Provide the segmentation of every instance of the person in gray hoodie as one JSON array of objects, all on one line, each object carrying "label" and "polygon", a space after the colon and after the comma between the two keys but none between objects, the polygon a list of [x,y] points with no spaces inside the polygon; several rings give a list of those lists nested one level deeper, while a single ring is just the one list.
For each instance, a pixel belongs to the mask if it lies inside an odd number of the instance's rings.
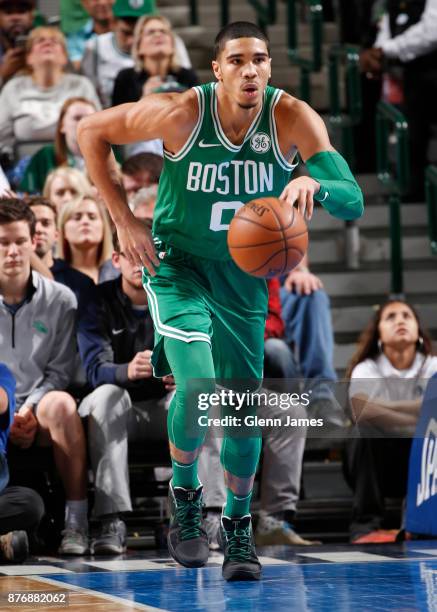
[{"label": "person in gray hoodie", "polygon": [[25,202],[14,198],[1,200],[0,209],[0,351],[3,361],[10,369],[16,380],[16,410],[10,432],[10,441],[21,448],[27,448],[34,444],[41,446],[52,445],[55,463],[63,483],[66,495],[65,529],[59,552],[63,554],[83,554],[88,550],[86,484],[86,450],[84,433],[74,398],[65,391],[74,373],[76,346],[75,332],[77,301],[71,290],[65,286],[45,278],[30,268],[30,259],[33,248],[35,229],[35,215]]}]

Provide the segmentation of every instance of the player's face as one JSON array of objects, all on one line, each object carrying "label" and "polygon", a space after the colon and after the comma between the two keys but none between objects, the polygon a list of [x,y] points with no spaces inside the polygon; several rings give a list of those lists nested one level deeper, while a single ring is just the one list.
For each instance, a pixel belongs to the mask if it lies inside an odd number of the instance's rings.
[{"label": "player's face", "polygon": [[419,337],[419,326],[413,311],[405,304],[396,302],[387,306],[382,313],[379,325],[379,331],[380,339],[383,345],[402,348],[417,342]]},{"label": "player's face", "polygon": [[18,221],[0,225],[0,279],[3,283],[9,279],[28,276],[30,269],[30,259],[33,249],[33,244],[28,223],[25,221]]},{"label": "player's face", "polygon": [[35,244],[35,251],[39,257],[44,257],[52,248],[56,242],[58,235],[54,212],[49,207],[42,205],[32,206],[32,210],[35,215],[36,219]]},{"label": "player's face", "polygon": [[84,199],[77,207],[72,216],[66,221],[64,230],[66,240],[72,245],[78,248],[95,246],[100,244],[103,239],[103,221],[97,205],[93,200]]},{"label": "player's face", "polygon": [[261,103],[263,94],[271,74],[271,62],[265,42],[256,38],[237,38],[226,42],[225,46],[216,61],[212,64],[214,73],[217,79],[222,85],[225,91],[240,107],[249,109],[257,106]]}]

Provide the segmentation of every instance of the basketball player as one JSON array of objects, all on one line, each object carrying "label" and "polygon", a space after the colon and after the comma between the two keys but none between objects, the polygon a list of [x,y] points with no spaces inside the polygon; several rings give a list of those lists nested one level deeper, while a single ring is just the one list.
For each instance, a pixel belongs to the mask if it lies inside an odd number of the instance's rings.
[{"label": "basketball player", "polygon": [[[323,121],[308,105],[267,84],[272,72],[268,38],[252,23],[238,22],[225,26],[216,37],[212,68],[217,82],[196,87],[182,94],[151,94],[137,103],[122,105],[97,113],[80,122],[79,141],[91,177],[104,199],[117,228],[122,254],[131,262],[144,267],[143,279],[156,332],[152,361],[156,377],[173,373],[177,391],[168,413],[168,431],[173,470],[169,493],[171,513],[168,542],[171,555],[185,567],[200,567],[208,561],[208,543],[202,520],[202,486],[197,477],[197,462],[205,431],[187,432],[185,417],[188,408],[186,382],[194,379],[197,392],[214,392],[214,378],[262,380],[264,327],[267,308],[266,281],[248,275],[239,270],[229,256],[226,243],[227,228],[234,213],[244,203],[262,196],[278,196],[310,218],[316,200],[330,213],[342,219],[355,219],[363,213],[363,196],[344,159],[332,148]],[[223,510],[221,535],[224,549],[223,575],[227,580],[260,579],[261,569],[252,540],[250,501],[261,444],[259,437],[225,435],[221,455],[227,489],[227,500]],[[109,145],[156,138],[164,142],[164,166],[160,181],[152,235],[130,212]],[[312,176],[291,180],[297,149]]]}]

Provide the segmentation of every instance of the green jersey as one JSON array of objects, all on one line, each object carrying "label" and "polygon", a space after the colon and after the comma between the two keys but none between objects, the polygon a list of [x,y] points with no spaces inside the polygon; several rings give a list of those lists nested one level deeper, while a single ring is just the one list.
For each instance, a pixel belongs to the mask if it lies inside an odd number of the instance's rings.
[{"label": "green jersey", "polygon": [[220,123],[217,106],[217,83],[209,83],[194,88],[197,94],[199,111],[198,121],[186,143],[176,155],[164,150],[164,166],[160,180],[154,220],[154,235],[166,243],[189,253],[209,259],[225,260],[230,258],[227,246],[227,232],[231,220],[237,210],[247,202],[265,196],[279,196],[290,179],[291,172],[295,166],[285,159],[280,150],[274,116],[274,111],[283,91],[269,86],[265,90],[262,107],[249,128],[241,145],[236,145],[229,141]]}]

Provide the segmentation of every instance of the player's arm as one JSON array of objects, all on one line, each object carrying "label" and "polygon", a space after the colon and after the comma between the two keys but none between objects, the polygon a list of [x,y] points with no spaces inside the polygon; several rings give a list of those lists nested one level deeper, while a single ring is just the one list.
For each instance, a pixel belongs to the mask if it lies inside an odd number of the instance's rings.
[{"label": "player's arm", "polygon": [[191,91],[183,94],[168,94],[150,95],[136,103],[120,105],[91,115],[81,120],[78,127],[78,142],[91,178],[105,202],[116,226],[122,251],[132,264],[145,266],[154,275],[154,266],[160,265],[154,250],[151,233],[130,211],[112,150],[110,145],[125,144],[131,142],[161,138],[170,151],[177,150],[183,145],[194,126],[197,119],[197,104],[194,100],[195,92]]},{"label": "player's arm", "polygon": [[301,177],[291,181],[280,197],[289,201],[293,205],[297,202],[301,212],[306,212],[307,218],[311,217],[314,204],[314,200],[318,201],[329,213],[338,218],[346,220],[356,219],[363,214],[363,196],[361,190],[352,174],[346,161],[331,145],[325,124],[321,118],[309,105],[290,96],[283,96],[284,100],[278,105],[275,117],[279,129],[281,151],[289,151],[291,143],[297,147],[301,156],[305,163],[311,178]]}]

